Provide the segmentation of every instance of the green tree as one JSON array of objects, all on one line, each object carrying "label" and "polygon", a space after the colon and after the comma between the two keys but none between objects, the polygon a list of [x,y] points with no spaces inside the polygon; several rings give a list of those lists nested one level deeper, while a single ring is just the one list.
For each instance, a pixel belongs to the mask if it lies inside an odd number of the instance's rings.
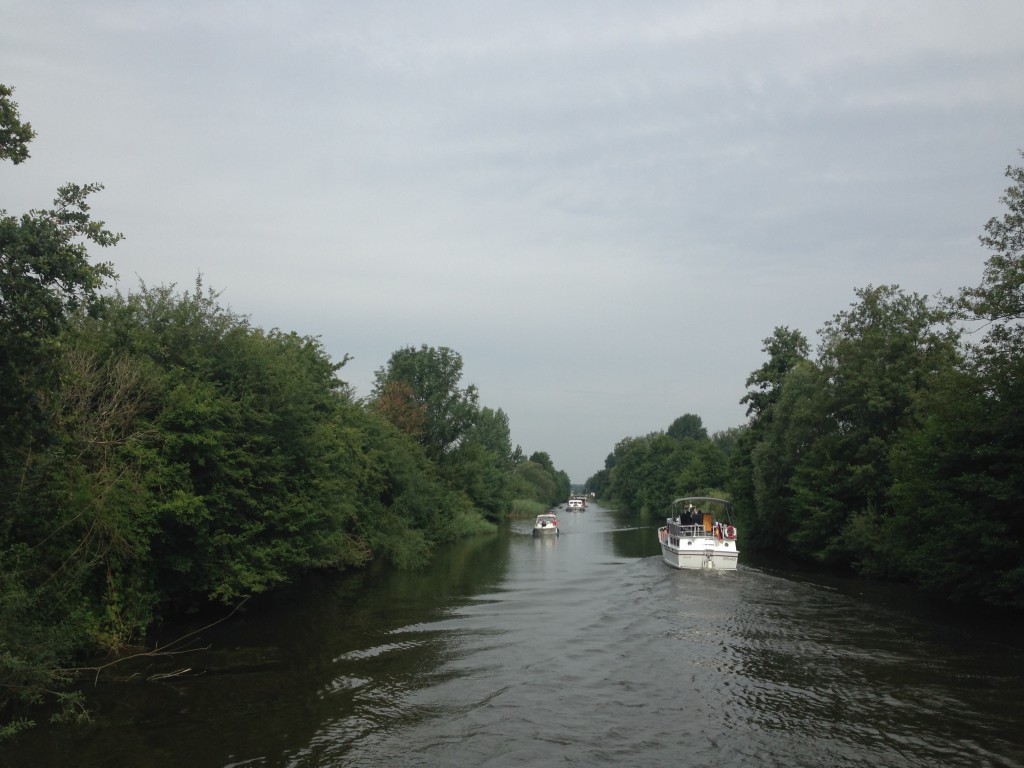
[{"label": "green tree", "polygon": [[795,530],[794,498],[795,494],[794,478],[809,447],[820,438],[819,431],[829,426],[826,383],[820,369],[809,360],[797,361],[778,383],[775,400],[748,434],[754,441],[749,451],[748,473],[752,483],[752,495],[743,507],[744,538],[753,550],[762,550],[785,554],[791,554],[790,538]]},{"label": "green tree", "polygon": [[1008,166],[1004,175],[1013,182],[1000,199],[1007,209],[1001,217],[992,217],[984,227],[985,231],[979,238],[983,246],[993,252],[984,265],[982,283],[978,287],[961,289],[958,305],[965,317],[979,319],[999,324],[1024,318],[1024,167]]},{"label": "green tree", "polygon": [[712,442],[721,449],[726,456],[730,456],[740,439],[746,427],[729,427],[731,428],[714,433],[711,437]]},{"label": "green tree", "polygon": [[72,314],[81,308],[94,313],[101,306],[100,289],[115,275],[110,263],[90,263],[87,242],[110,247],[122,237],[105,229],[103,223],[90,218],[87,197],[103,187],[96,184],[82,186],[70,184],[60,188],[52,209],[30,212],[19,217],[10,216],[0,209],[0,388],[5,394],[0,403],[0,433],[7,465],[12,459],[17,462],[18,446],[49,419],[45,409],[46,394],[58,389],[57,364],[59,356],[59,338]]},{"label": "green tree", "polygon": [[337,426],[338,410],[348,405],[337,372],[344,364],[331,362],[317,339],[273,330],[266,333],[218,304],[216,292],[205,290],[198,279],[194,292],[177,294],[172,286],[149,289],[116,301],[111,307],[103,330],[115,352],[145,361],[162,372],[159,408],[147,414],[159,436],[161,467],[153,475],[154,510],[161,533],[152,546],[153,567],[162,596],[179,600],[206,599],[229,601],[287,582],[304,570],[344,565],[360,561],[360,545],[353,542],[356,515],[350,457]]},{"label": "green tree", "polygon": [[609,472],[608,494],[611,499],[616,503],[632,511],[640,511],[643,502],[644,468],[649,452],[649,439],[640,437],[625,437],[616,443],[613,452],[613,462]]},{"label": "green tree", "polygon": [[[92,537],[81,550],[67,547],[76,540],[82,485],[77,464],[65,465],[69,453],[62,422],[68,393],[62,371],[66,358],[62,340],[74,315],[99,311],[101,288],[114,274],[110,264],[91,264],[87,245],[111,246],[122,238],[90,217],[88,197],[102,186],[69,184],[59,189],[52,209],[31,211],[18,217],[0,209],[0,563],[0,713],[5,716],[0,738],[30,723],[26,708],[59,691],[69,678],[63,666],[95,637],[96,614],[88,592],[94,553],[110,548],[112,531],[102,528],[103,514],[93,515]],[[10,87],[0,85],[0,158],[18,164],[28,158],[28,145],[35,135],[29,123],[22,123]],[[72,697],[62,694],[65,716],[77,712]],[[109,402],[108,393],[98,393],[91,408]]]},{"label": "green tree", "polygon": [[529,460],[530,461],[540,466],[547,471],[554,472],[555,470],[554,464],[549,454],[543,451],[536,451],[530,455]]},{"label": "green tree", "polygon": [[565,472],[556,469],[545,452],[535,452],[529,459],[516,463],[512,480],[511,493],[516,499],[528,499],[550,507],[568,498],[571,488],[570,479]]},{"label": "green tree", "polygon": [[605,499],[609,485],[609,469],[603,468],[588,478],[585,483],[585,490],[596,495],[599,498]]},{"label": "green tree", "polygon": [[604,470],[588,480],[587,486],[625,508],[641,514],[650,514],[665,510],[674,498],[685,495],[696,495],[724,485],[728,475],[728,458],[720,444],[709,437],[701,418],[694,414],[685,414],[672,422],[667,431],[651,433],[645,436],[626,438],[618,442],[606,461]]},{"label": "green tree", "polygon": [[671,494],[675,497],[687,495],[710,495],[713,489],[725,487],[728,475],[728,457],[715,442],[707,439],[696,443],[685,457],[685,462],[677,475],[675,488]]},{"label": "green tree", "polygon": [[806,337],[798,330],[792,330],[787,327],[781,326],[775,328],[772,336],[763,340],[762,351],[768,355],[767,361],[749,376],[746,382],[748,392],[739,402],[748,404],[747,414],[757,419],[768,414],[772,406],[778,399],[787,374],[801,361],[808,358],[810,350]]},{"label": "green tree", "polygon": [[339,414],[339,425],[345,436],[345,464],[348,474],[356,479],[356,488],[350,499],[358,514],[359,541],[365,543],[367,555],[388,560],[398,568],[415,569],[429,562],[436,544],[451,541],[464,536],[490,530],[464,493],[451,487],[439,476],[436,464],[427,457],[421,445],[371,409],[343,408]]},{"label": "green tree", "polygon": [[47,546],[37,548],[38,553],[54,547],[51,563],[59,559],[64,586],[74,583],[71,574],[82,581],[81,601],[95,617],[86,639],[94,646],[117,651],[139,640],[150,624],[158,598],[148,565],[151,552],[150,542],[157,533],[148,470],[158,463],[159,440],[146,417],[157,405],[160,389],[159,373],[144,361],[121,354],[111,354],[90,331],[97,322],[83,317],[63,337],[61,374],[62,386],[55,400],[60,438],[50,448],[56,467],[51,482],[55,488],[65,488],[63,503],[55,507],[43,536]]},{"label": "green tree", "polygon": [[424,344],[418,349],[411,346],[394,351],[386,365],[376,371],[372,398],[378,400],[387,393],[391,382],[402,382],[411,392],[413,404],[423,412],[423,428],[420,441],[432,459],[441,462],[459,442],[476,421],[478,410],[478,392],[474,385],[460,386],[464,362],[458,353],[446,347],[434,348]]},{"label": "green tree", "polygon": [[677,484],[681,466],[679,441],[660,431],[647,436],[645,440],[645,450],[642,455],[642,460],[637,467],[637,476],[638,488],[631,509],[642,514],[665,509],[676,495]]},{"label": "green tree", "polygon": [[708,434],[700,416],[693,414],[685,414],[676,419],[668,428],[666,432],[669,436],[677,440],[683,440],[687,439],[698,440],[704,440],[708,438]]},{"label": "green tree", "polygon": [[463,439],[455,450],[454,460],[450,462],[453,468],[449,473],[460,487],[464,489],[474,504],[493,518],[497,519],[510,502],[510,484],[513,467],[511,440],[508,417],[501,409],[495,410],[485,407],[480,409],[475,422],[467,431]]},{"label": "green tree", "polygon": [[397,427],[417,440],[423,438],[426,421],[426,409],[424,405],[418,402],[411,386],[407,382],[396,380],[389,380],[383,385],[370,405],[375,412],[386,418]]},{"label": "green tree", "polygon": [[824,399],[821,424],[811,444],[806,447],[791,481],[794,492],[792,508],[795,526],[789,539],[800,553],[841,564],[872,557],[871,542],[846,536],[848,523],[859,515],[857,530],[866,529],[891,514],[889,492],[893,479],[889,455],[905,431],[916,427],[914,405],[936,376],[956,364],[958,335],[943,310],[929,306],[926,297],[904,293],[893,285],[857,290],[859,301],[848,311],[837,314],[821,332],[822,339],[819,357]]},{"label": "green tree", "polygon": [[982,602],[1002,607],[1024,608],[1024,513],[1024,473],[1024,355],[1024,334],[1020,322],[1024,315],[1024,167],[1008,167],[1005,173],[1012,183],[1000,200],[1007,208],[1002,216],[990,218],[979,241],[990,251],[979,286],[962,289],[956,303],[962,319],[984,323],[985,334],[967,347],[964,364],[942,374],[918,406],[922,427],[904,440],[895,454],[894,496],[899,514],[900,529],[888,530],[910,543],[907,567],[916,581],[939,594],[966,603]]},{"label": "green tree", "polygon": [[28,159],[29,155],[28,144],[37,136],[29,123],[21,121],[18,106],[11,98],[14,89],[10,87],[0,83],[0,160],[9,160],[16,165]]},{"label": "green tree", "polygon": [[746,381],[748,392],[739,402],[746,405],[749,421],[729,457],[729,487],[744,533],[744,540],[750,549],[785,549],[784,539],[788,532],[788,493],[785,483],[793,469],[791,464],[781,475],[773,461],[771,451],[764,445],[779,439],[778,430],[772,429],[775,406],[785,396],[785,388],[790,372],[809,358],[809,343],[800,331],[778,325],[770,337],[764,338],[762,350],[768,357],[761,367],[750,374]]},{"label": "green tree", "polygon": [[493,454],[500,467],[508,469],[512,465],[514,453],[511,442],[511,436],[509,419],[506,413],[501,409],[492,409],[488,407],[481,408],[473,425],[468,431],[467,437],[468,441],[479,445]]}]

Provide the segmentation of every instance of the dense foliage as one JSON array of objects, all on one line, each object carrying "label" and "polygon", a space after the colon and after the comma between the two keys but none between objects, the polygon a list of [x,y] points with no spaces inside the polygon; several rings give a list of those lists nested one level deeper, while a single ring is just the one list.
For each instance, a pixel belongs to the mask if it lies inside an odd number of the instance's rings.
[{"label": "dense foliage", "polygon": [[606,459],[604,469],[587,481],[586,489],[640,514],[652,514],[664,510],[673,499],[686,495],[709,495],[721,493],[727,478],[728,458],[734,441],[732,431],[709,437],[700,417],[694,414],[684,414],[664,430],[641,437],[626,438],[618,442],[613,451]]},{"label": "dense foliage", "polygon": [[[512,448],[505,412],[480,406],[475,386],[461,387],[462,359],[450,348],[403,348],[380,370],[373,398],[361,402],[338,375],[347,360],[332,362],[317,338],[255,327],[247,319],[224,308],[198,278],[193,291],[145,286],[130,296],[104,293],[113,268],[90,262],[87,245],[111,246],[121,238],[90,217],[88,199],[101,186],[63,186],[52,208],[15,217],[0,211],[0,609],[0,740],[27,726],[41,702],[66,719],[85,714],[70,686],[75,662],[90,653],[126,651],[159,622],[212,604],[232,605],[317,569],[348,569],[378,558],[406,568],[425,565],[438,544],[488,530],[521,499],[548,505],[568,496],[568,480],[543,453],[526,460],[520,447]],[[0,85],[0,159],[22,162],[35,132],[18,115],[10,89]]]},{"label": "dense foliage", "polygon": [[424,345],[418,348],[406,347],[394,352],[386,365],[377,371],[371,407],[415,440],[436,465],[441,476],[455,487],[462,489],[473,504],[493,518],[508,510],[510,499],[525,499],[549,506],[567,498],[570,488],[568,474],[555,468],[547,452],[536,452],[526,459],[520,446],[512,447],[508,418],[504,411],[479,406],[476,386],[461,387],[463,361],[458,353],[446,347],[435,348]]},{"label": "dense foliage", "polygon": [[1024,276],[1024,168],[1010,166],[1005,173],[1012,183],[1001,200],[1007,212],[988,221],[980,242],[991,251],[980,286],[961,289],[957,297],[933,301],[888,285],[856,290],[857,301],[824,324],[815,357],[803,333],[780,326],[763,343],[768,360],[746,380],[749,422],[728,436],[729,451],[714,452],[714,442],[674,425],[664,432],[621,441],[588,485],[601,495],[638,512],[663,510],[672,498],[725,488],[739,511],[746,553],[769,552],[880,578],[906,581],[954,601],[1024,609]]}]

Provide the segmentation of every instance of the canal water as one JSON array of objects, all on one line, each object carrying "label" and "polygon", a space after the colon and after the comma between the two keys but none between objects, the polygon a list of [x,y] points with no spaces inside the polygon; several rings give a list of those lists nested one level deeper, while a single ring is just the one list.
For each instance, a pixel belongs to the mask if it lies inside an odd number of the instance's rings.
[{"label": "canal water", "polygon": [[0,766],[98,768],[424,766],[870,766],[1024,766],[1024,641],[999,618],[980,612],[966,616],[889,587],[744,565],[735,573],[675,572],[661,562],[655,526],[592,505],[583,513],[561,512],[559,537],[534,540],[527,520],[445,550],[430,569],[419,573],[370,572],[312,580],[258,603],[189,639],[188,652],[109,669],[88,689],[95,721],[88,727],[41,727],[0,752]]}]

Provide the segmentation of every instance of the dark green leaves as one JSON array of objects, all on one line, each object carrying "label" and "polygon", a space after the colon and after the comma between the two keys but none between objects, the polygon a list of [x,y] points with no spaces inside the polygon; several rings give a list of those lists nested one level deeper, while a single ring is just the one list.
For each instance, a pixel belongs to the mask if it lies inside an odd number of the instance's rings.
[{"label": "dark green leaves", "polygon": [[21,122],[17,104],[10,99],[13,94],[13,89],[0,83],[0,160],[9,160],[16,165],[21,163],[29,157],[28,144],[37,136],[28,122]]}]

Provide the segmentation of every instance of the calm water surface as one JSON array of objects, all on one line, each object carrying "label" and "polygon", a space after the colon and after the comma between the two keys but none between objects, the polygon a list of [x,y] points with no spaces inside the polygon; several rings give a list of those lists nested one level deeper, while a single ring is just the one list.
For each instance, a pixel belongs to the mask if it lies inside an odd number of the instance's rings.
[{"label": "calm water surface", "polygon": [[1024,766],[1024,641],[1007,628],[931,608],[890,589],[742,566],[732,574],[673,571],[661,562],[653,520],[643,524],[592,505],[585,513],[561,513],[562,536],[534,541],[528,521],[447,550],[429,571],[408,575],[382,571],[307,583],[197,636],[194,652],[134,666],[131,680],[115,684],[102,677],[90,694],[97,712],[89,728],[41,728],[0,753],[0,766],[43,768],[341,766],[891,766]]}]

